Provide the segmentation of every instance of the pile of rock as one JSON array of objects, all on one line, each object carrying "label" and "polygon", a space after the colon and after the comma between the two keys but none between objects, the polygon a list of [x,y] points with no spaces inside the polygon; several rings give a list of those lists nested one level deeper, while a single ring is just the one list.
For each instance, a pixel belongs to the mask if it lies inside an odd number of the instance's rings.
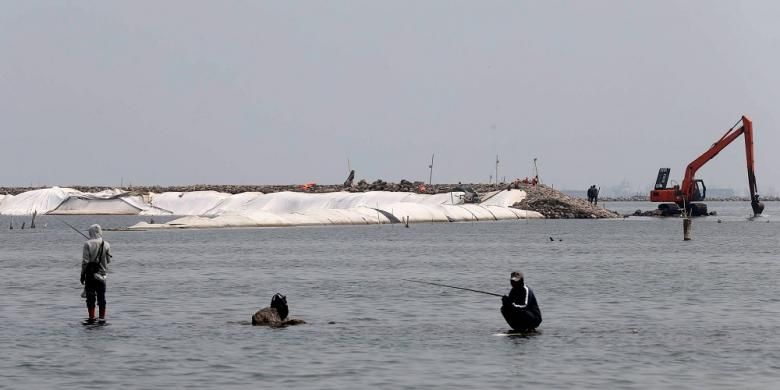
[{"label": "pile of rock", "polygon": [[[201,184],[181,186],[127,186],[121,187],[99,186],[89,186],[67,185],[62,187],[72,188],[81,192],[94,193],[117,188],[139,194],[175,192],[213,191],[234,194],[249,192],[273,193],[287,191],[294,192],[325,193],[342,191],[359,192],[376,191],[409,192],[433,194],[438,193],[444,193],[452,191],[462,184],[437,184],[429,185],[421,181],[412,182],[404,179],[397,183],[387,182],[379,178],[370,184],[364,178],[354,186],[346,188],[342,185],[309,183],[305,184],[281,185],[215,185]],[[28,191],[49,188],[47,185],[43,187],[0,187],[0,194],[16,195]],[[484,193],[506,188],[507,184],[466,184],[479,193]]]},{"label": "pile of rock", "polygon": [[641,209],[637,209],[631,216],[652,216],[650,217],[659,216],[663,216],[662,211],[659,209],[650,210],[646,211],[642,211]]},{"label": "pile of rock", "polygon": [[541,184],[535,185],[520,184],[520,189],[525,190],[528,196],[522,201],[515,204],[511,207],[539,212],[547,218],[554,219],[584,219],[607,218],[619,218],[623,217],[619,213],[597,206],[590,204],[587,200],[571,197],[559,191]]},{"label": "pile of rock", "polygon": [[432,193],[435,191],[435,186],[428,186],[424,183],[420,181],[411,182],[407,180],[403,179],[398,183],[390,183],[386,182],[381,179],[379,179],[369,184],[366,180],[360,180],[356,185],[346,190],[353,192],[381,191],[398,192]]}]

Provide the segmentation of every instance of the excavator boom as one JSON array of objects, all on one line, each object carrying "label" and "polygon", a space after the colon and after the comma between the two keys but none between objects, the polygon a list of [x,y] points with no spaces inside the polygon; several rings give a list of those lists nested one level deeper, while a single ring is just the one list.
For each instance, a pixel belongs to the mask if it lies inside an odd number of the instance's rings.
[{"label": "excavator boom", "polygon": [[673,202],[682,207],[687,208],[691,201],[703,200],[704,196],[699,189],[698,183],[706,190],[701,180],[696,180],[695,175],[698,170],[717,155],[721,151],[741,135],[744,135],[745,140],[747,169],[751,200],[751,206],[756,217],[762,213],[764,206],[759,200],[755,176],[753,145],[753,134],[752,121],[746,116],[742,116],[742,118],[705,152],[688,164],[683,181],[680,187],[676,187],[669,189],[665,188],[665,183],[668,176],[668,168],[662,183],[661,171],[655,188],[651,193],[651,201],[662,202]]}]

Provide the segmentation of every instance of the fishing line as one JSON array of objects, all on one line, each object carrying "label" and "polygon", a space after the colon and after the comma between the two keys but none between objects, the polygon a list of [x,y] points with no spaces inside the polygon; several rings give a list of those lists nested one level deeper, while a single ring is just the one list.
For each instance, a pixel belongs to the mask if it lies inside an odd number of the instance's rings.
[{"label": "fishing line", "polygon": [[495,296],[501,297],[504,295],[490,292],[461,287],[454,286],[443,284],[438,283],[421,281],[406,279],[401,279],[401,280],[418,283],[434,285],[444,287],[469,291],[485,294]]},{"label": "fishing line", "polygon": [[62,219],[58,218],[55,219],[63,223],[85,238],[89,240],[90,238],[82,232],[73,226]]}]

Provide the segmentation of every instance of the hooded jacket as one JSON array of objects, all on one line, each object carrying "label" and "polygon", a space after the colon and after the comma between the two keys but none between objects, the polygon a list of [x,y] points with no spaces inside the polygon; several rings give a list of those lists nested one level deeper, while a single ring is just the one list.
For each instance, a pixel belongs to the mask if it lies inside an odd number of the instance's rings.
[{"label": "hooded jacket", "polygon": [[[105,275],[112,256],[111,256],[109,243],[102,238],[102,230],[100,226],[96,224],[94,224],[89,227],[88,232],[90,239],[85,242],[83,247],[82,268],[82,274],[86,272],[88,263],[97,263],[97,273]],[[101,244],[103,245],[102,256],[100,251]]]},{"label": "hooded jacket", "polygon": [[511,303],[502,306],[501,311],[508,324],[514,329],[521,330],[533,329],[539,326],[542,321],[542,316],[533,291],[527,285],[511,288],[509,295]]}]

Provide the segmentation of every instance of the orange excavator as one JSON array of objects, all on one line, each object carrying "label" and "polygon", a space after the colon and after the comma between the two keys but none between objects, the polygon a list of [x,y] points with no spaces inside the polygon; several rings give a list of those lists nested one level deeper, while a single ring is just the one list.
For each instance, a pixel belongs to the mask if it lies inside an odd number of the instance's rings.
[{"label": "orange excavator", "polygon": [[753,131],[752,122],[747,116],[742,116],[742,118],[705,152],[688,164],[682,184],[667,188],[670,168],[660,168],[655,185],[650,195],[650,200],[654,202],[671,202],[659,204],[658,208],[664,216],[679,214],[683,212],[690,216],[708,215],[706,203],[693,203],[704,200],[706,195],[706,187],[701,179],[695,179],[696,172],[728,145],[741,135],[744,135],[745,142],[748,178],[751,201],[751,206],[755,216],[759,216],[763,212],[764,206],[759,200],[755,176],[753,150]]}]

